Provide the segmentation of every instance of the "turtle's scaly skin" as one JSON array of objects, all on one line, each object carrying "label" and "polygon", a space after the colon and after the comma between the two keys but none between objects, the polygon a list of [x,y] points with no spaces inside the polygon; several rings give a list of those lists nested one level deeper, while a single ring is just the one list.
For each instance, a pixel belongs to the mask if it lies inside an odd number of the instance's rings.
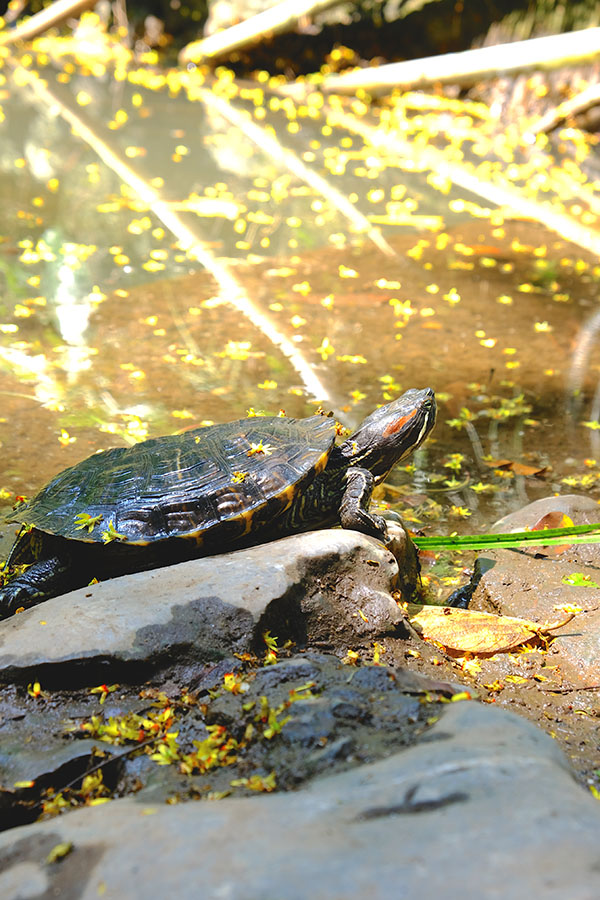
[{"label": "turtle's scaly skin", "polygon": [[90,582],[93,577],[104,578],[262,542],[296,532],[337,524],[385,539],[385,521],[367,512],[373,486],[383,480],[392,466],[423,442],[435,422],[435,402],[433,390],[409,390],[401,398],[373,412],[350,438],[336,447],[334,419],[320,416],[301,419],[257,417],[150,440],[134,446],[99,452],[60,474],[17,514],[24,527],[7,559],[9,568],[27,563],[28,570],[11,578],[0,590],[0,617]]}]

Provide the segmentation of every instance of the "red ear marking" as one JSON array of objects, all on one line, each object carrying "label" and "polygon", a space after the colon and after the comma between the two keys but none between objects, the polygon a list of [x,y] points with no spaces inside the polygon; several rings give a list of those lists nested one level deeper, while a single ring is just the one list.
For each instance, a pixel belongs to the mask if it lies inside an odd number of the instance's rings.
[{"label": "red ear marking", "polygon": [[417,410],[415,407],[409,414],[400,417],[389,424],[385,429],[382,436],[386,437],[396,433],[402,429],[404,425],[412,419],[417,414]]}]

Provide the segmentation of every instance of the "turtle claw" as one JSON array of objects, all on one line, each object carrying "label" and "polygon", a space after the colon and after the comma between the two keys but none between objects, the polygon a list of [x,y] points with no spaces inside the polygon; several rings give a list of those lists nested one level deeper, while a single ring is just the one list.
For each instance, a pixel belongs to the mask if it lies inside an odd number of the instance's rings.
[{"label": "turtle claw", "polygon": [[4,588],[0,589],[0,619],[5,619],[13,615],[19,608],[26,608],[33,605],[30,592],[24,587],[16,582],[11,584],[10,581]]},{"label": "turtle claw", "polygon": [[4,619],[12,615],[21,608],[28,609],[66,590],[71,589],[75,586],[69,576],[68,560],[55,556],[47,559],[39,560],[30,565],[23,573],[12,577],[0,590],[0,619]]},{"label": "turtle claw", "polygon": [[386,520],[382,517],[378,515],[374,514],[370,514],[370,515],[376,526],[383,536],[381,540],[385,540],[387,533],[387,524]]}]

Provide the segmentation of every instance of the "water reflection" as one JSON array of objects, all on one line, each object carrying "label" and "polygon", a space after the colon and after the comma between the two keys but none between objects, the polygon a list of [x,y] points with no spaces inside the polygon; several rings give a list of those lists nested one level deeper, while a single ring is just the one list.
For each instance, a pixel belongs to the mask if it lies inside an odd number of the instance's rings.
[{"label": "water reflection", "polygon": [[[385,497],[435,515],[435,497],[452,509],[474,511],[473,525],[529,497],[574,486],[563,479],[596,475],[583,457],[596,451],[595,433],[564,412],[571,351],[589,311],[600,272],[595,255],[569,244],[539,224],[519,222],[475,203],[476,184],[465,176],[463,190],[426,162],[429,149],[445,150],[441,129],[432,137],[409,118],[402,139],[416,139],[400,160],[389,140],[378,145],[372,128],[354,128],[346,113],[335,121],[317,98],[299,105],[255,85],[218,84],[211,93],[199,77],[186,81],[150,71],[119,80],[47,64],[39,77],[14,63],[5,100],[0,171],[5,200],[1,215],[0,270],[5,283],[0,308],[0,436],[4,463],[0,485],[8,494],[31,492],[60,469],[101,448],[191,426],[243,416],[249,407],[305,416],[322,402],[352,427],[367,411],[411,386],[433,386],[442,406],[436,435]],[[580,344],[570,384],[582,398],[595,388],[587,373],[598,365],[594,324]],[[576,190],[564,176],[560,201],[569,204]],[[526,476],[500,464],[507,459],[529,464]],[[392,115],[377,107],[372,125]],[[506,147],[487,142],[490,159]],[[448,158],[456,169],[455,147]]]}]

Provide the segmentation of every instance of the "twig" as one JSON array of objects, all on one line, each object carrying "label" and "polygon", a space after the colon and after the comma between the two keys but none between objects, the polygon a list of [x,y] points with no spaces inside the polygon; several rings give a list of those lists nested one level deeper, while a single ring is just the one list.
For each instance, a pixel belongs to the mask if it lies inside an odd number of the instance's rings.
[{"label": "twig", "polygon": [[[472,85],[478,81],[540,69],[545,70],[592,61],[600,56],[600,27],[495,46],[372,67],[328,76],[317,86],[324,92],[355,93],[359,88],[372,94],[385,93],[397,88],[405,90],[430,88],[438,84]],[[307,85],[299,83],[281,87],[281,91],[294,95],[307,91]]]},{"label": "twig", "polygon": [[95,6],[97,0],[56,0],[50,6],[33,15],[26,21],[19,24],[13,29],[0,31],[0,46],[22,40],[28,40],[71,17],[76,17],[86,10]]},{"label": "twig", "polygon": [[182,49],[179,55],[179,64],[196,63],[222,56],[265,37],[292,29],[302,17],[312,15],[339,4],[344,0],[285,0],[275,6],[246,20],[199,41],[192,42]]},{"label": "twig", "polygon": [[537,688],[541,691],[544,692],[560,694],[572,693],[576,693],[580,691],[596,691],[600,690],[600,685],[590,685],[588,686],[581,686],[566,688],[551,687],[547,688]]},{"label": "twig", "polygon": [[568,100],[563,102],[557,107],[549,111],[539,119],[539,121],[529,128],[529,134],[534,135],[541,133],[547,133],[556,127],[563,121],[569,117],[586,111],[596,105],[600,102],[600,84],[593,84]]},{"label": "twig", "polygon": [[39,799],[33,808],[42,808],[44,804],[48,803],[56,798],[60,793],[71,788],[80,781],[99,770],[130,755],[140,749],[153,743],[157,743],[161,740],[161,736],[154,736],[143,741],[139,742],[132,746],[127,747],[122,751],[111,756],[105,757],[69,782],[58,788],[53,790],[51,794]]},{"label": "twig", "polygon": [[4,21],[5,25],[12,24],[21,14],[27,5],[27,0],[14,0],[14,2],[8,6],[2,17]]}]

